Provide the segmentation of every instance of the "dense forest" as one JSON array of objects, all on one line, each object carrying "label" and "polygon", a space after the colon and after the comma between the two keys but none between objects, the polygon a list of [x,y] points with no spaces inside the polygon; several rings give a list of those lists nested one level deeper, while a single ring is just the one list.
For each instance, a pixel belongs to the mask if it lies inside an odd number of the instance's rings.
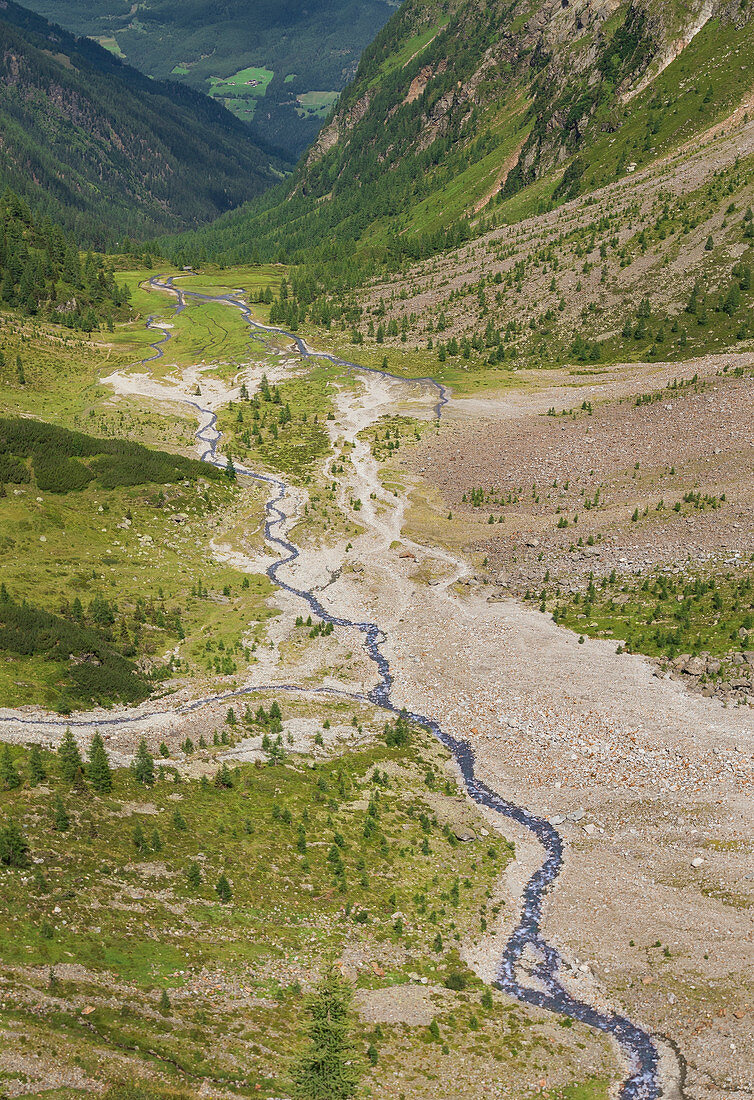
[{"label": "dense forest", "polygon": [[173,82],[152,80],[128,66],[93,41],[74,36],[8,0],[0,7],[0,187],[9,186],[26,200],[36,215],[58,222],[86,244],[100,249],[130,235],[142,240],[154,234],[202,224],[252,198],[283,177],[285,164],[254,142],[247,125],[210,98]]},{"label": "dense forest", "polygon": [[167,484],[183,479],[222,479],[223,472],[209,464],[145,447],[129,440],[98,438],[31,419],[18,418],[0,418],[0,489],[5,483],[22,484],[30,481],[32,472],[38,488],[46,491],[63,493],[81,490],[94,481],[104,488],[149,484]]},{"label": "dense forest", "polygon": [[[455,247],[473,235],[466,216],[406,233],[406,214],[500,144],[500,136],[482,126],[483,108],[462,101],[457,89],[474,75],[485,52],[498,42],[512,5],[499,2],[481,8],[476,4],[434,3],[407,3],[398,10],[363,54],[356,77],[342,95],[336,114],[320,140],[289,182],[271,191],[247,209],[221,218],[207,230],[181,236],[182,255],[219,256],[229,263],[251,257],[323,263],[351,273],[355,282],[379,263],[391,267]],[[452,106],[442,126],[428,127],[427,119],[450,102]],[[421,94],[406,94],[427,72],[433,76]],[[485,87],[485,96],[504,95],[499,76],[493,89]]]},{"label": "dense forest", "polygon": [[27,203],[8,189],[0,198],[0,300],[4,306],[16,308],[28,316],[43,315],[53,321],[77,330],[91,331],[103,322],[109,323],[127,307],[130,295],[127,287],[117,287],[112,269],[101,256],[88,252],[82,260],[78,243],[73,236],[46,218],[34,219]]}]

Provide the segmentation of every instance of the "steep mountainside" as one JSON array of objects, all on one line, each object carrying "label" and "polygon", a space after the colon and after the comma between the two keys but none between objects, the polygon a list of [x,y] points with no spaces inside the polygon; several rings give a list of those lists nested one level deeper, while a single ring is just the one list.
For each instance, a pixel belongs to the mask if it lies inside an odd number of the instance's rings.
[{"label": "steep mountainside", "polygon": [[238,116],[251,123],[256,134],[294,159],[312,142],[338,93],[354,75],[360,54],[397,6],[396,0],[313,0],[303,5],[294,0],[230,0],[220,5],[210,0],[148,0],[133,6],[129,0],[33,0],[31,7],[48,18],[58,21],[78,34],[89,35],[143,71],[157,78],[171,77],[218,98]]},{"label": "steep mountainside", "polygon": [[259,214],[232,219],[200,237],[206,249],[230,256],[285,248],[289,255],[343,256],[352,264],[353,243],[360,242],[364,257],[421,258],[467,239],[486,226],[552,207],[581,192],[624,177],[693,138],[730,113],[748,95],[754,42],[748,4],[737,0],[651,3],[646,0],[550,0],[480,3],[475,0],[408,0],[365,52],[357,74],[281,202],[266,200]]},{"label": "steep mountainside", "polygon": [[76,38],[25,9],[3,0],[0,14],[0,182],[24,197],[38,213],[47,214],[91,243],[101,244],[122,234],[146,235],[200,224],[255,196],[281,176],[281,163],[254,143],[246,126],[209,98],[173,83],[152,81],[91,41]]}]

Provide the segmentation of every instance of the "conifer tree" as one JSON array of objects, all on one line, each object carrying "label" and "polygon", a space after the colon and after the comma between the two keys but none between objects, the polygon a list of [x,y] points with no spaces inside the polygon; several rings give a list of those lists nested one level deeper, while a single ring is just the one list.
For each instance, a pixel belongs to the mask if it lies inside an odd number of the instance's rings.
[{"label": "conifer tree", "polygon": [[60,762],[61,776],[66,783],[73,784],[83,771],[83,762],[76,742],[71,730],[67,727],[62,741],[58,749],[58,755]]},{"label": "conifer tree", "polygon": [[139,744],[138,749],[132,767],[133,774],[135,779],[146,786],[150,786],[154,784],[155,780],[155,773],[154,760],[152,756],[149,752],[146,740],[142,738]]},{"label": "conifer tree", "polygon": [[221,767],[218,770],[214,778],[214,785],[219,788],[229,789],[233,787],[233,778],[227,763],[223,763]]},{"label": "conifer tree", "polygon": [[89,763],[87,769],[87,776],[94,790],[100,793],[106,793],[112,789],[113,779],[108,757],[101,734],[96,732],[89,747]]},{"label": "conifer tree", "polygon": [[0,758],[0,780],[6,790],[16,789],[21,786],[21,779],[8,745],[6,743],[3,748]]},{"label": "conifer tree", "polygon": [[224,873],[221,873],[215,888],[221,902],[226,903],[230,901],[232,896],[232,891],[227,878]]},{"label": "conifer tree", "polygon": [[196,862],[192,862],[189,866],[186,877],[189,885],[192,889],[197,889],[201,886],[202,878],[200,867]]},{"label": "conifer tree", "polygon": [[28,763],[29,777],[31,785],[35,786],[46,779],[46,771],[39,747],[35,743],[30,747]]},{"label": "conifer tree", "polygon": [[141,824],[138,822],[133,831],[132,837],[134,845],[138,853],[143,855],[147,850],[147,842]]},{"label": "conifer tree", "polygon": [[359,1078],[359,1071],[349,1018],[352,996],[351,986],[337,971],[332,962],[326,969],[306,1007],[310,1020],[308,1029],[309,1043],[292,1070],[293,1093],[302,1100],[348,1100],[356,1094]]},{"label": "conifer tree", "polygon": [[8,867],[25,868],[30,863],[28,842],[17,822],[10,817],[4,826],[0,827],[0,863]]},{"label": "conifer tree", "polygon": [[70,825],[70,819],[60,794],[58,791],[55,801],[53,815],[53,825],[56,830],[62,832],[67,831]]}]

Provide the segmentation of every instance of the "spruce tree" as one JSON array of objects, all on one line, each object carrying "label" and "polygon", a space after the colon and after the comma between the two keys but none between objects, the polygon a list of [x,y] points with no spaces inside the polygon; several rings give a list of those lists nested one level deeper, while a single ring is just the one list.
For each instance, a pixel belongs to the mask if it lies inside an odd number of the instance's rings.
[{"label": "spruce tree", "polygon": [[169,997],[167,990],[163,989],[161,995],[159,1003],[159,1009],[162,1015],[169,1013],[171,1006]]},{"label": "spruce tree", "polygon": [[58,749],[61,776],[66,783],[73,784],[83,771],[83,762],[76,742],[71,730],[67,727],[62,741]]},{"label": "spruce tree", "polygon": [[227,763],[223,763],[216,773],[214,779],[214,785],[219,788],[229,789],[233,787],[233,778]]},{"label": "spruce tree", "polygon": [[293,1093],[302,1100],[348,1100],[356,1094],[359,1078],[359,1071],[349,1018],[352,996],[351,986],[337,971],[331,962],[326,970],[307,1006],[310,1023],[308,1028],[309,1044],[295,1064],[292,1075]]},{"label": "spruce tree", "polygon": [[21,786],[21,779],[8,745],[6,743],[3,748],[0,758],[0,780],[6,790],[16,789]]},{"label": "spruce tree", "polygon": [[111,791],[113,783],[112,774],[107,753],[101,735],[96,732],[89,747],[89,763],[87,769],[87,776],[94,790],[100,793],[105,793]]},{"label": "spruce tree", "polygon": [[28,765],[30,783],[33,787],[42,782],[46,779],[46,771],[39,747],[35,743],[30,747]]},{"label": "spruce tree", "polygon": [[56,830],[61,832],[66,831],[70,825],[70,820],[59,792],[58,792],[55,801],[53,815],[53,825]]},{"label": "spruce tree", "polygon": [[139,745],[132,767],[134,778],[146,786],[150,786],[154,784],[155,780],[155,773],[154,760],[152,756],[149,752],[146,740],[142,738]]},{"label": "spruce tree", "polygon": [[188,868],[186,878],[187,876],[188,885],[193,889],[197,889],[201,886],[202,878],[200,867],[196,862],[192,862]]},{"label": "spruce tree", "polygon": [[30,864],[28,842],[17,822],[10,817],[4,826],[0,827],[0,863],[8,867],[25,868]]},{"label": "spruce tree", "polygon": [[227,878],[224,873],[221,873],[215,888],[221,902],[226,903],[230,901],[232,896],[232,891]]}]

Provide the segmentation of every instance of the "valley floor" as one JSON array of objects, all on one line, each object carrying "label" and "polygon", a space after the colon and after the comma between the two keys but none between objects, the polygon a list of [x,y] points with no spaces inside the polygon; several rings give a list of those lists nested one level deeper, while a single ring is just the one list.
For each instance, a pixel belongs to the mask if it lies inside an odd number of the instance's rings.
[{"label": "valley floor", "polygon": [[[728,511],[671,517],[678,527],[626,549],[638,526],[629,516],[643,494],[670,495],[668,484],[644,485],[638,496],[630,473],[640,432],[633,418],[635,396],[665,387],[679,366],[617,369],[608,376],[559,379],[533,397],[524,388],[499,399],[452,398],[437,428],[431,419],[434,396],[427,388],[368,373],[342,371],[330,381],[329,452],[313,466],[312,481],[298,478],[282,499],[288,535],[302,554],[279,572],[280,581],[313,592],[331,616],[380,624],[392,673],[394,703],[437,720],[446,732],[474,747],[478,775],[505,798],[550,821],[564,839],[565,868],[545,903],[543,930],[567,963],[562,982],[573,995],[605,1011],[620,1011],[651,1034],[660,1053],[663,1097],[702,1099],[751,1096],[753,926],[751,798],[754,725],[747,687],[707,697],[698,681],[637,654],[616,652],[616,635],[580,636],[552,621],[556,574],[564,592],[581,591],[589,574],[648,575],[657,565],[688,568],[674,548],[711,522],[695,553],[745,564],[751,533],[750,432],[743,409],[750,406],[752,357],[727,356],[684,365],[683,374],[709,380],[709,391],[673,399],[675,416],[691,415],[694,431],[671,433],[660,423],[642,440],[641,470],[697,469],[716,440],[704,436],[724,403],[730,420],[724,445],[737,477]],[[0,711],[0,737],[13,744],[57,742],[68,722],[83,744],[99,728],[116,763],[127,764],[141,735],[155,748],[163,741],[185,776],[197,776],[223,760],[242,766],[265,760],[258,734],[249,730],[206,762],[181,755],[179,745],[222,726],[231,698],[186,710],[198,697],[292,684],[367,694],[378,682],[357,630],[337,626],[331,637],[309,641],[295,621],[310,610],[295,594],[278,588],[266,600],[278,614],[266,620],[255,662],[231,678],[176,683],[174,694],[139,705],[60,718],[31,707]],[[541,1032],[539,1067],[468,1056],[459,1044],[442,1096],[613,1096],[627,1069],[620,1055],[579,1025],[582,1053],[538,1009],[523,1010]],[[238,398],[241,380],[255,393],[264,367],[273,379],[299,376],[302,366],[289,346],[273,362],[247,363],[232,375],[206,380],[194,365],[171,367],[169,347],[157,378],[147,365],[111,373],[104,385],[151,411],[183,411],[201,384],[203,409],[219,410]],[[501,908],[488,929],[466,927],[457,948],[462,959],[483,982],[494,981],[506,941],[517,923],[522,891],[543,857],[529,831],[482,809],[489,835],[501,830],[516,852],[493,889]],[[204,550],[240,573],[262,574],[276,551],[261,535],[261,496],[242,522],[219,527]],[[527,512],[484,503],[482,519],[463,496],[479,486],[506,493],[570,479],[588,493]],[[411,1048],[400,1063],[368,1071],[372,1095],[422,1097],[435,1091],[422,1056]],[[431,1023],[411,981],[379,994],[362,992],[364,1019]],[[287,721],[295,752],[314,753],[315,708]],[[353,976],[379,970],[388,948],[366,944],[348,960]],[[11,1074],[21,1055],[7,1047],[0,1060],[10,1096],[27,1095]],[[578,409],[587,399],[597,407],[594,417],[547,418],[548,409]],[[598,488],[611,499],[608,512],[583,511],[583,500]],[[578,508],[580,545],[553,520]],[[511,594],[551,586],[543,611]],[[599,1080],[606,1091],[560,1092],[567,1084]],[[348,728],[324,740],[328,752],[344,752]],[[719,376],[723,362],[746,376]],[[401,445],[385,453],[386,429]],[[624,454],[613,453],[619,432],[625,432]],[[203,1095],[231,1095],[206,1083]]]}]

